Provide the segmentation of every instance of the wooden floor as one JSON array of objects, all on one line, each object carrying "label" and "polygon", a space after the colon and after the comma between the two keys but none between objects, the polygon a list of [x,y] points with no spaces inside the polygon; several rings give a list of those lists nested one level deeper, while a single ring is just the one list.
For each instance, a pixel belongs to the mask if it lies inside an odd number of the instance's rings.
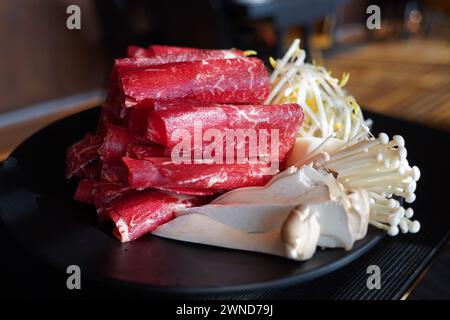
[{"label": "wooden floor", "polygon": [[450,131],[450,42],[413,39],[393,42],[375,42],[343,53],[337,54],[324,62],[336,77],[343,72],[350,72],[350,80],[346,87],[351,94],[355,96],[358,102],[369,110],[414,122],[418,122],[434,128]]}]

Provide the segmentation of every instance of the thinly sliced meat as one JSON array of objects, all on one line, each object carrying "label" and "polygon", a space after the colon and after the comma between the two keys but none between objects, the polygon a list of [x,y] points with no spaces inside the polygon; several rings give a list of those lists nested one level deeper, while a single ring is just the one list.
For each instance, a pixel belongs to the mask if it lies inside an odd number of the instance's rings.
[{"label": "thinly sliced meat", "polygon": [[[267,72],[259,59],[245,57],[241,50],[210,50],[165,46],[152,46],[146,49],[131,46],[128,51],[129,58],[116,60],[110,76],[106,100],[103,105],[96,133],[86,135],[82,140],[68,148],[66,174],[68,178],[74,175],[82,178],[74,196],[76,200],[95,206],[100,220],[112,220],[116,226],[114,233],[122,242],[131,241],[154,229],[173,218],[175,210],[202,204],[210,200],[212,195],[240,187],[264,185],[276,171],[269,164],[248,162],[233,164],[215,164],[210,162],[199,164],[176,164],[167,157],[176,146],[176,141],[171,138],[176,128],[189,130],[189,120],[202,119],[203,130],[214,129],[279,129],[282,154],[290,147],[295,125],[299,125],[303,117],[300,107],[291,105],[283,106],[283,112],[276,106],[269,107],[249,105],[262,103],[268,96],[270,87]],[[223,106],[219,104],[236,104],[229,106]]]},{"label": "thinly sliced meat", "polygon": [[152,45],[148,47],[147,51],[152,55],[176,54],[180,54],[203,51],[222,51],[220,50],[212,50],[202,49],[187,47],[172,46],[166,45]]},{"label": "thinly sliced meat", "polygon": [[152,67],[158,65],[186,62],[201,61],[205,63],[209,60],[237,59],[241,58],[246,59],[240,50],[207,50],[197,49],[194,51],[184,52],[180,54],[168,53],[157,55],[140,56],[134,57],[116,59],[111,73],[111,79],[117,80],[117,75],[119,75],[124,72]]},{"label": "thinly sliced meat", "polygon": [[128,122],[128,130],[130,134],[136,137],[145,137],[146,135],[149,114],[153,111],[153,106],[146,106],[148,107],[135,108],[131,108],[129,117]]},{"label": "thinly sliced meat", "polygon": [[74,199],[80,202],[87,204],[93,204],[92,193],[96,186],[97,186],[98,182],[97,180],[89,179],[81,179],[78,183],[78,184],[74,197]]},{"label": "thinly sliced meat", "polygon": [[101,136],[105,136],[107,129],[108,125],[113,124],[111,125],[122,126],[126,125],[124,119],[120,118],[118,115],[120,111],[120,107],[116,109],[115,111],[113,107],[108,107],[107,103],[106,103],[102,105],[100,113],[100,117],[98,122],[97,131],[97,135]]},{"label": "thinly sliced meat", "polygon": [[120,83],[119,75],[124,72],[142,68],[150,67],[156,64],[160,64],[160,61],[155,59],[141,58],[124,58],[120,59],[116,59],[110,75],[106,100],[102,108],[102,112],[100,122],[100,129],[105,127],[105,123],[121,124],[125,122],[123,119],[127,118],[127,112],[122,108],[121,101],[124,99]]},{"label": "thinly sliced meat", "polygon": [[164,156],[165,151],[165,147],[160,145],[144,145],[132,144],[127,148],[126,157],[131,158],[137,159],[141,159],[151,157],[160,157]]},{"label": "thinly sliced meat", "polygon": [[[261,151],[269,153],[275,151],[270,149],[271,144],[271,134],[276,132],[279,142],[278,157],[280,162],[284,161],[295,140],[297,131],[303,120],[303,111],[297,104],[275,105],[224,105],[206,104],[199,106],[183,102],[178,102],[163,110],[156,110],[149,113],[146,137],[150,140],[166,146],[170,149],[185,139],[185,134],[180,138],[181,129],[191,136],[191,145],[194,146],[194,134],[200,130],[201,135],[211,129],[215,129],[221,134],[224,147],[226,141],[233,141],[236,155],[238,149],[245,149],[247,155],[251,138],[253,142],[253,151],[256,157],[258,146],[261,147]],[[267,147],[263,151],[262,144],[263,136]],[[201,147],[210,144],[210,141],[205,141]],[[197,125],[196,130],[193,125]]]},{"label": "thinly sliced meat", "polygon": [[269,166],[261,163],[251,164],[252,163],[243,164],[175,164],[167,158],[147,158],[144,160],[139,160],[127,158],[122,158],[128,170],[128,182],[130,186],[139,190],[150,188],[183,188],[206,189],[216,192],[243,187],[264,185],[271,177],[274,173],[270,174]]},{"label": "thinly sliced meat", "polygon": [[83,139],[68,147],[66,154],[67,158],[66,174],[66,178],[70,178],[78,172],[87,165],[93,162],[99,158],[99,155],[97,151],[101,144],[101,137],[87,132]]},{"label": "thinly sliced meat", "polygon": [[92,202],[97,209],[97,213],[100,221],[110,220],[110,216],[106,213],[105,207],[108,207],[109,203],[115,199],[119,198],[128,194],[135,192],[134,189],[124,184],[116,183],[111,183],[102,181],[98,183],[95,187],[92,192]]},{"label": "thinly sliced meat", "polygon": [[127,57],[131,57],[129,58],[136,57],[145,57],[147,54],[147,49],[145,48],[130,45],[127,49]]},{"label": "thinly sliced meat", "polygon": [[202,49],[187,47],[172,46],[166,45],[150,45],[147,50],[149,54],[156,56],[156,55],[173,54],[181,54],[190,53],[195,52],[193,53],[204,51],[222,51],[220,50],[212,50]]},{"label": "thinly sliced meat", "polygon": [[153,66],[147,68],[121,72],[119,76],[122,90],[122,104],[124,108],[147,106],[158,100],[192,99],[206,102],[223,103],[261,103],[266,99],[269,93],[269,84],[267,72],[261,60],[254,58],[241,58],[237,59],[229,59],[173,63]]},{"label": "thinly sliced meat", "polygon": [[[151,143],[145,138],[130,135],[127,128],[121,127],[111,124],[107,124],[104,138],[101,146],[98,151],[101,157],[103,163],[102,172],[102,178],[105,167],[105,164],[115,164],[120,166],[122,163],[122,157],[125,155],[132,158],[155,157],[163,156],[165,148],[162,146]],[[113,166],[108,166],[106,170],[110,169]]]},{"label": "thinly sliced meat", "polygon": [[[102,109],[109,111],[107,112],[102,112],[101,119],[101,124],[104,124],[103,118],[107,118],[108,123],[121,124],[127,121],[122,120],[127,118],[127,111],[123,108],[121,103],[124,99],[122,89],[121,91],[120,76],[122,74],[129,73],[139,69],[143,69],[166,63],[172,63],[185,61],[186,57],[171,56],[164,59],[159,57],[149,58],[128,58],[116,59],[111,73],[107,93],[107,97]],[[146,105],[152,106],[153,102]]]},{"label": "thinly sliced meat", "polygon": [[104,162],[102,165],[101,175],[100,177],[102,181],[114,183],[122,183],[126,184],[127,182],[127,168],[124,166],[123,162],[117,163]]},{"label": "thinly sliced meat", "polygon": [[94,162],[92,162],[84,166],[73,175],[79,178],[83,178],[97,180],[100,178],[101,172],[101,165],[99,161],[98,160],[94,160]]},{"label": "thinly sliced meat", "polygon": [[108,206],[104,208],[104,214],[109,216],[117,226],[113,234],[122,242],[127,242],[138,238],[143,235],[152,231],[160,225],[169,221],[174,218],[176,209],[178,210],[189,207],[199,201],[193,197],[169,194],[164,192],[149,190],[137,192],[123,196],[112,201]]},{"label": "thinly sliced meat", "polygon": [[92,200],[94,205],[98,208],[100,208],[104,206],[114,199],[122,196],[129,193],[134,192],[134,189],[130,187],[125,184],[116,183],[112,183],[101,181],[96,184],[92,191]]},{"label": "thinly sliced meat", "polygon": [[198,196],[207,196],[212,195],[216,193],[221,193],[225,191],[221,190],[206,189],[194,188],[173,187],[164,188],[166,187],[161,187],[157,189],[170,192],[177,194],[180,194]]},{"label": "thinly sliced meat", "polygon": [[107,89],[107,94],[105,102],[102,107],[102,110],[106,110],[108,112],[102,112],[100,120],[101,125],[100,129],[104,127],[106,123],[120,124],[124,122],[122,119],[126,118],[127,111],[122,109],[121,101],[124,99],[120,84],[118,68],[116,62],[111,72]]},{"label": "thinly sliced meat", "polygon": [[130,193],[135,192],[135,190],[127,185],[122,183],[113,183],[99,180],[89,179],[81,179],[78,184],[74,197],[74,199],[82,203],[94,205],[97,209],[98,214],[101,221],[105,220],[109,218],[106,214],[105,216],[103,208],[109,204],[112,200]]},{"label": "thinly sliced meat", "polygon": [[127,52],[127,57],[136,57],[159,58],[166,62],[163,63],[200,60],[223,59],[229,59],[239,57],[243,57],[244,53],[240,50],[234,49],[225,50],[188,48],[171,46],[153,45],[147,49],[134,46],[129,46]]},{"label": "thinly sliced meat", "polygon": [[133,47],[129,49],[131,53],[135,53],[135,56],[131,58],[116,59],[110,77],[107,98],[104,105],[115,117],[122,118],[126,118],[126,111],[121,109],[117,102],[123,100],[122,92],[120,89],[120,76],[125,73],[140,69],[151,68],[157,65],[182,62],[202,61],[222,59],[231,59],[244,57],[242,51],[238,50],[207,50],[199,49],[183,50],[171,53],[170,52],[159,54],[147,53],[151,51],[141,48]]},{"label": "thinly sliced meat", "polygon": [[[150,112],[157,111],[169,110],[171,107],[179,105],[179,101],[156,101],[150,105],[145,107],[135,108],[130,108],[129,116],[127,120],[128,126],[128,132],[135,137],[145,137],[147,131]],[[201,106],[203,104],[198,101],[193,100],[191,101],[185,101],[184,103],[191,105]]]},{"label": "thinly sliced meat", "polygon": [[128,122],[128,132],[135,137],[146,137],[146,133],[148,126],[148,119],[151,112],[155,110],[165,110],[169,105],[166,103],[162,104],[158,102],[156,102],[151,105],[145,107],[135,108],[131,108],[129,115]]},{"label": "thinly sliced meat", "polygon": [[100,155],[103,162],[112,162],[114,163],[121,162],[121,159],[125,154],[128,147],[134,140],[128,132],[127,128],[120,127],[112,124],[108,124],[106,128],[106,132],[101,146],[98,151]]}]

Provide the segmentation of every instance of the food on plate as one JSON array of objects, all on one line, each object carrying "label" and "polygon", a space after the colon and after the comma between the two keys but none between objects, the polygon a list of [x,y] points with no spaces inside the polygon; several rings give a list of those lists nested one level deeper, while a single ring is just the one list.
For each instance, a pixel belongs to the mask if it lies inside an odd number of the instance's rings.
[{"label": "food on plate", "polygon": [[402,206],[400,198],[411,204],[415,199],[415,191],[420,174],[418,167],[409,165],[404,139],[400,136],[389,137],[382,132],[376,139],[370,132],[370,120],[365,120],[357,101],[342,88],[349,79],[346,73],[339,82],[323,67],[305,62],[305,52],[299,48],[299,40],[295,40],[281,60],[269,59],[274,71],[269,76],[261,60],[247,57],[256,52],[236,50],[212,50],[154,45],[147,48],[129,47],[128,58],[117,59],[112,70],[106,100],[102,107],[97,132],[90,133],[67,149],[66,178],[81,177],[74,198],[78,201],[95,206],[100,220],[111,220],[115,226],[113,233],[121,242],[132,241],[148,233],[176,240],[276,255],[295,260],[306,260],[312,257],[318,247],[351,249],[355,242],[365,237],[369,225],[385,230],[390,235],[419,232],[420,222],[412,220],[413,210]]},{"label": "food on plate", "polygon": [[115,224],[115,228],[113,234],[123,242],[131,241],[153,230],[162,224],[172,219],[176,211],[202,202],[192,196],[176,195],[164,192],[151,190],[146,190],[125,195],[115,199],[100,209],[103,215],[109,217]]},{"label": "food on plate", "polygon": [[177,188],[207,189],[219,193],[225,190],[229,190],[246,186],[257,186],[264,185],[271,177],[270,164],[260,163],[226,164],[208,163],[193,164],[175,163],[169,158],[148,158],[140,159],[122,158],[128,171],[128,182],[130,186],[139,190],[150,188],[166,189]]},{"label": "food on plate", "polygon": [[[180,102],[175,104],[171,104],[163,110],[156,110],[149,114],[145,132],[146,138],[170,148],[178,145],[183,138],[194,138],[196,133],[203,137],[203,133],[215,135],[215,139],[226,141],[226,148],[230,147],[228,141],[235,144],[244,143],[247,147],[238,149],[249,151],[248,144],[260,142],[264,137],[269,147],[271,134],[276,131],[277,139],[281,142],[278,150],[280,162],[284,161],[295,140],[296,133],[303,119],[303,112],[297,104],[275,105],[233,105],[202,104],[197,106],[190,103]],[[252,132],[258,135],[253,138],[249,136]],[[210,136],[206,143],[210,145]],[[267,153],[270,153],[270,148],[268,148]],[[242,139],[238,138],[241,133]],[[225,151],[221,150],[224,155]]]},{"label": "food on plate", "polygon": [[114,183],[126,183],[128,179],[128,173],[126,168],[121,159],[120,159],[115,162],[103,162],[101,165],[100,180],[103,181]]},{"label": "food on plate", "polygon": [[[116,59],[110,77],[110,81],[108,87],[108,93],[106,101],[102,110],[101,123],[105,122],[122,123],[121,119],[126,116],[126,112],[118,101],[123,99],[123,93],[121,89],[120,76],[133,70],[140,69],[147,69],[153,66],[171,63],[195,61],[203,61],[205,64],[208,60],[221,59],[232,59],[245,56],[245,53],[238,50],[211,50],[175,47],[169,46],[151,46],[148,50],[134,47],[129,47],[129,58]],[[144,52],[147,51],[147,54],[133,54],[133,52]]]},{"label": "food on plate", "polygon": [[133,58],[151,58],[158,59],[160,64],[162,63],[186,61],[201,60],[224,59],[229,59],[246,56],[245,52],[236,49],[222,50],[214,50],[180,47],[157,45],[153,45],[147,48],[142,48],[134,46],[129,46],[127,52],[127,56]]},{"label": "food on plate", "polygon": [[[338,145],[335,141],[328,145],[328,141],[323,140],[318,150],[317,138],[302,138],[297,140],[296,146],[312,144],[317,146],[305,156],[299,159],[312,159],[329,171],[335,173],[337,182],[346,189],[361,188],[367,191],[370,199],[370,225],[386,230],[390,235],[397,235],[399,231],[403,233],[410,232],[414,233],[419,231],[420,222],[411,220],[413,213],[412,208],[405,209],[397,199],[402,198],[408,203],[413,203],[416,197],[414,193],[420,176],[420,170],[415,166],[411,167],[406,159],[407,153],[404,139],[400,136],[394,136],[392,140],[383,132],[376,138],[372,137]],[[299,147],[299,149],[307,149],[307,147]],[[288,162],[296,162],[291,158]]]},{"label": "food on plate", "polygon": [[80,174],[82,170],[88,166],[93,164],[99,157],[99,155],[97,151],[101,145],[102,141],[98,135],[87,133],[83,139],[70,146],[67,150],[66,178],[70,178],[75,175]]},{"label": "food on plate", "polygon": [[[269,94],[269,79],[263,63],[259,59],[246,57],[245,53],[238,50],[207,50],[156,46],[151,48],[152,54],[145,57],[120,59],[116,61],[111,74],[107,98],[101,110],[97,132],[86,134],[84,138],[67,149],[67,163],[66,178],[81,177],[75,196],[76,200],[96,207],[100,220],[113,220],[117,226],[114,235],[124,242],[133,240],[173,218],[175,211],[194,204],[198,205],[208,201],[212,195],[240,187],[263,185],[279,171],[280,152],[285,162],[303,118],[302,108],[295,104],[276,106],[264,106],[260,104]],[[233,137],[228,146],[223,144],[211,149],[210,143],[215,137],[211,136],[202,143],[188,147],[188,164],[185,156],[176,160],[171,153],[177,146],[173,137],[177,128],[193,133],[192,140],[196,140],[194,124],[202,120],[205,133],[210,129],[219,132],[227,130],[250,130],[266,132],[267,148],[259,148],[255,154],[250,148],[265,139],[257,136],[255,141],[246,136],[241,140]],[[232,145],[233,149],[232,163],[227,163],[228,155],[226,148]],[[202,164],[190,151],[201,152]],[[277,131],[275,142],[271,140],[273,131]],[[216,158],[221,160],[214,164]]]},{"label": "food on plate", "polygon": [[118,77],[120,84],[120,95],[123,108],[138,107],[152,104],[154,101],[163,100],[186,99],[217,103],[262,103],[269,93],[269,85],[267,77],[267,72],[262,61],[256,58],[240,58],[238,59],[230,59],[191,61],[155,65],[145,68],[139,68],[118,73]]},{"label": "food on plate", "polygon": [[92,179],[84,178],[79,181],[74,197],[74,199],[78,201],[83,203],[90,204],[92,203],[92,192],[97,185],[99,181]]},{"label": "food on plate", "polygon": [[128,147],[132,144],[133,140],[132,136],[129,134],[127,129],[113,124],[108,123],[106,126],[106,129],[101,146],[96,150],[100,156],[100,157],[103,162],[119,162],[126,153]]}]

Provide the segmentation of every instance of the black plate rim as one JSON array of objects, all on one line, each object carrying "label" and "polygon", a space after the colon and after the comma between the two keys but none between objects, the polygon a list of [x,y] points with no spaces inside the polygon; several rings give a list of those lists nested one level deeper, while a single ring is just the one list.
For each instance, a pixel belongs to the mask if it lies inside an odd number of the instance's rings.
[{"label": "black plate rim", "polygon": [[[175,295],[179,294],[184,295],[207,295],[212,294],[217,295],[235,293],[243,293],[253,291],[258,291],[270,289],[279,289],[313,280],[327,274],[337,270],[352,262],[370,250],[384,238],[385,234],[380,232],[371,240],[361,247],[355,250],[351,249],[345,256],[325,265],[297,275],[288,276],[275,280],[239,285],[234,285],[218,287],[165,287],[154,285],[146,285],[134,282],[130,282],[103,276],[104,275],[97,275],[98,278],[109,283],[115,283],[124,287],[142,290],[153,293],[161,293]],[[222,248],[218,247],[219,249],[234,250],[232,249]],[[252,254],[263,254],[261,253],[248,252]],[[166,239],[172,241],[178,241],[176,240]],[[302,261],[297,262],[302,264]]]},{"label": "black plate rim", "polygon": [[[171,295],[215,295],[235,293],[239,292],[241,293],[271,289],[279,289],[313,280],[327,274],[337,270],[352,262],[370,250],[386,236],[385,233],[378,232],[371,240],[361,247],[355,250],[349,250],[346,255],[332,262],[306,272],[270,281],[265,281],[240,285],[234,285],[218,287],[168,287],[153,285],[148,285],[136,282],[126,281],[105,276],[99,273],[91,272],[84,272],[84,276],[90,279],[113,285],[118,285],[125,288],[135,289],[151,293],[161,293]],[[22,238],[15,235],[13,231],[2,218],[0,213],[0,223],[5,231],[9,232],[11,238],[18,240],[24,249],[28,251],[48,265],[61,269],[61,266],[50,257],[40,251],[36,247],[25,242]],[[217,249],[224,250],[234,250],[232,249],[217,247]],[[177,240],[166,239],[164,240],[182,242]],[[249,254],[263,254],[261,253],[249,252]],[[207,246],[202,244],[192,244],[194,245]]]}]

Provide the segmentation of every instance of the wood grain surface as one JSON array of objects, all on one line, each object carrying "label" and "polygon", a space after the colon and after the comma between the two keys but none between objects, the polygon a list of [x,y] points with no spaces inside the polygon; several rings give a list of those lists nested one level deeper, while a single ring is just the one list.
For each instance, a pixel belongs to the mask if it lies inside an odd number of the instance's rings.
[{"label": "wood grain surface", "polygon": [[344,72],[350,72],[350,80],[346,87],[350,93],[354,95],[358,102],[371,111],[440,129],[450,131],[450,42],[431,40],[413,39],[393,42],[377,42],[334,56],[326,61],[327,67],[337,76]]}]

